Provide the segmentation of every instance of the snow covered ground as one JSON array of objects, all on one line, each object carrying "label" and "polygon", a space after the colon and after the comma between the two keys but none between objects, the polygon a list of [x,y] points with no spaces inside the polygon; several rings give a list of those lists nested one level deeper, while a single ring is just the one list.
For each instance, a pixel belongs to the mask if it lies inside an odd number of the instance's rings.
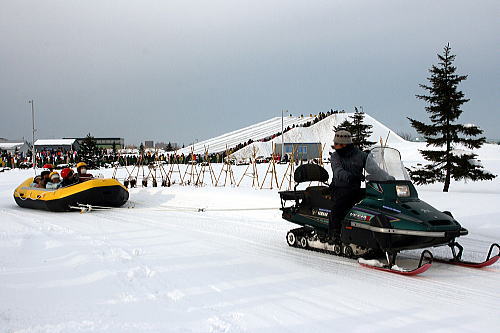
[{"label": "snow covered ground", "polygon": [[[477,270],[434,263],[430,270],[417,277],[405,277],[364,268],[351,260],[288,247],[285,241],[285,232],[295,227],[280,217],[278,190],[256,190],[249,187],[250,178],[240,187],[196,187],[175,185],[169,188],[131,188],[130,200],[124,208],[107,211],[56,213],[24,209],[17,206],[12,196],[14,188],[33,172],[12,170],[0,174],[0,332],[320,332],[372,332],[403,331],[473,332],[497,330],[500,324],[500,264]],[[460,242],[466,247],[465,259],[483,260],[489,243],[500,241],[500,180],[489,182],[452,184],[450,193],[441,193],[441,185],[418,187],[421,198],[442,210],[450,210],[471,233]],[[486,168],[500,175],[500,146],[486,146],[480,154]],[[234,167],[237,181],[246,167]],[[418,156],[404,153],[405,160],[415,162]],[[446,254],[447,248],[431,249],[436,254]],[[409,252],[405,258],[417,258],[418,252]],[[278,171],[281,178],[286,166],[280,165]],[[105,176],[110,176],[113,170],[103,170]],[[207,208],[199,213],[195,208]]]}]

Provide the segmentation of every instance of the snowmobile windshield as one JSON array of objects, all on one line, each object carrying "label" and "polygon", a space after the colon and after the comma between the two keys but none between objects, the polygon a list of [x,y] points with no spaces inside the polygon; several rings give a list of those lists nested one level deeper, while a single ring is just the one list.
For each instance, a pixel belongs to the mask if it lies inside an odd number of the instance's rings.
[{"label": "snowmobile windshield", "polygon": [[366,179],[369,181],[381,181],[404,180],[410,180],[407,172],[401,160],[401,156],[399,151],[395,149],[386,147],[377,147],[372,149],[368,155],[365,167],[367,174]]}]

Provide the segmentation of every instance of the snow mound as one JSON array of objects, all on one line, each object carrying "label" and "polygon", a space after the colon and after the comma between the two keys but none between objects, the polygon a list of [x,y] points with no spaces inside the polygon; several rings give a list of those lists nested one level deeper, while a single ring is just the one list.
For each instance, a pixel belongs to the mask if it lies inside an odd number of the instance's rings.
[{"label": "snow mound", "polygon": [[[250,140],[257,141],[273,135],[282,131],[282,117],[275,117],[268,120],[240,129],[206,140],[197,143],[178,150],[178,154],[190,154],[194,147],[194,154],[203,154],[207,148],[209,153],[215,153],[224,151],[228,148],[232,148],[241,143],[247,142]],[[288,116],[283,118],[283,124],[284,128],[300,125],[309,121],[313,121],[315,117],[298,117]]]},{"label": "snow mound", "polygon": [[[331,115],[309,127],[297,127],[292,129],[284,134],[283,139],[284,143],[311,143],[320,142],[323,147],[323,157],[327,157],[334,138],[334,128],[354,114],[352,113],[341,113]],[[389,128],[367,114],[365,114],[364,123],[372,126],[370,140],[378,143],[382,142],[385,145],[392,146],[404,144],[408,142],[402,138]],[[272,150],[273,144],[278,144],[282,142],[281,135],[267,142],[255,142],[241,149],[234,153],[235,158],[248,158],[252,156],[254,147],[257,149],[257,155],[268,156],[272,154]]]}]

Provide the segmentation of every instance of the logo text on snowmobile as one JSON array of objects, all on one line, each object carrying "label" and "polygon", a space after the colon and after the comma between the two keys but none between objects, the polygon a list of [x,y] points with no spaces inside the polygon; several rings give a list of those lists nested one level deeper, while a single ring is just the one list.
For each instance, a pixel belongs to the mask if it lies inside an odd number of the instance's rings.
[{"label": "logo text on snowmobile", "polygon": [[359,214],[359,213],[352,212],[348,215],[351,217],[359,220],[366,221],[370,221],[372,217],[368,215]]},{"label": "logo text on snowmobile", "polygon": [[388,210],[398,213],[401,213],[401,211],[397,209],[387,206],[383,205],[382,208]]},{"label": "logo text on snowmobile", "polygon": [[312,211],[313,215],[315,215],[323,217],[328,217],[331,210],[320,208],[318,209],[313,209]]}]

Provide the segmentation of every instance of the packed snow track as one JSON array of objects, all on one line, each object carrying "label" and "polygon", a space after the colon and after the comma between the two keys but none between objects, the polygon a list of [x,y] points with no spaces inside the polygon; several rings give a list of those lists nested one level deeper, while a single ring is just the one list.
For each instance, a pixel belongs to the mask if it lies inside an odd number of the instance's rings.
[{"label": "packed snow track", "polygon": [[[295,226],[285,222],[277,209],[236,211],[223,208],[278,208],[279,200],[276,190],[256,190],[249,188],[183,187],[132,189],[129,203],[123,208],[106,211],[55,213],[19,208],[12,199],[12,191],[30,172],[14,170],[0,175],[0,332],[330,332],[341,330],[349,332],[386,331],[492,331],[498,329],[500,301],[500,263],[484,269],[472,269],[437,263],[419,277],[406,277],[365,268],[352,260],[287,246],[285,234]],[[470,235],[460,240],[466,249],[463,259],[482,260],[489,244],[499,240],[500,193],[495,191],[442,193],[431,188],[419,189],[423,199],[454,213],[457,219],[470,230]],[[401,254],[401,260],[418,260],[419,251]],[[434,255],[448,255],[448,248],[433,248]],[[200,212],[172,207],[211,208]]]}]

